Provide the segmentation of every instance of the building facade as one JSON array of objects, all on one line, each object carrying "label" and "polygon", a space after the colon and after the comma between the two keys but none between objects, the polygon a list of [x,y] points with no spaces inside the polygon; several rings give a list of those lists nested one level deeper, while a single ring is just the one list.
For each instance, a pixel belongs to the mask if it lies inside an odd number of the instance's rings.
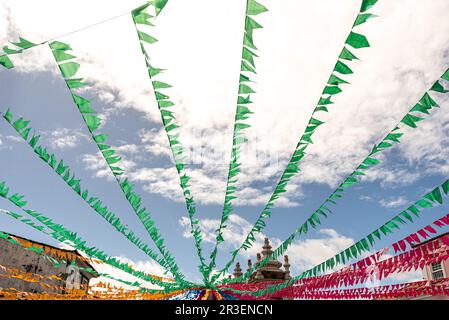
[{"label": "building facade", "polygon": [[[96,277],[91,273],[82,269],[95,269],[75,250],[67,250],[54,247],[46,244],[40,243],[18,236],[12,235],[7,239],[0,238],[0,289],[16,290],[21,292],[38,293],[66,293],[74,289],[87,291],[89,282],[91,278]],[[69,257],[73,262],[69,263],[65,262],[59,263],[55,257]],[[25,243],[32,246],[35,250],[30,250],[16,243]],[[24,280],[24,274],[28,278],[28,282]]]},{"label": "building facade", "polygon": [[[442,279],[449,277],[449,260],[446,260],[439,263],[433,263],[429,265],[424,266],[422,270],[423,280],[434,281]],[[429,295],[424,295],[411,299],[414,300],[449,300],[449,297],[444,295],[431,296]],[[438,239],[439,246],[443,245],[441,238],[449,235],[449,232],[428,240],[418,245],[414,246],[415,248],[428,243],[434,241]]]}]

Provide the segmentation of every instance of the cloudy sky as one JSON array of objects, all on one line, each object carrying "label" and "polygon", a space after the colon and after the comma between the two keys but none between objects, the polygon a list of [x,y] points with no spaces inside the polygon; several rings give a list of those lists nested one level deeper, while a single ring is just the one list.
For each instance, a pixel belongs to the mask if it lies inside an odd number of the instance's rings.
[{"label": "cloudy sky", "polygon": [[[123,14],[140,5],[141,1],[50,1],[2,0],[0,4],[0,40],[3,45],[21,36],[34,42],[41,42],[116,16],[120,18],[59,38],[71,45],[81,64],[80,74],[92,85],[85,95],[91,97],[103,120],[101,131],[109,133],[109,141],[125,159],[122,163],[154,218],[183,271],[190,279],[199,280],[193,240],[189,238],[185,207],[174,168],[130,15]],[[357,28],[370,40],[371,48],[356,50],[359,60],[350,64],[355,74],[346,78],[351,84],[337,97],[331,111],[322,118],[327,123],[320,127],[301,165],[302,171],[291,183],[285,196],[280,199],[264,235],[277,245],[311,214],[333,190],[368,154],[373,144],[383,138],[449,66],[449,2],[445,0],[380,0],[371,12],[380,16]],[[252,127],[247,130],[250,142],[244,147],[237,202],[217,260],[219,266],[226,262],[232,249],[239,245],[262,209],[305,127],[340,52],[360,6],[360,0],[261,0],[270,11],[256,18],[265,28],[254,33],[259,52],[253,109],[255,113],[248,121]],[[168,92],[174,101],[182,142],[188,151],[192,190],[202,222],[206,252],[213,246],[213,231],[218,225],[224,197],[240,64],[245,0],[170,0],[151,32],[159,41],[150,47],[153,65],[167,69],[163,78],[173,86]],[[294,274],[321,262],[372,231],[433,187],[442,183],[449,176],[449,103],[444,96],[438,95],[441,108],[415,130],[406,130],[401,144],[382,156],[382,165],[372,170],[365,182],[351,189],[335,208],[335,215],[324,221],[322,228],[297,241],[289,252]],[[57,155],[64,158],[82,179],[83,185],[96,194],[142,238],[149,239],[98,154],[59,74],[48,46],[42,45],[12,58],[17,68],[0,71],[0,108],[32,120],[32,126],[43,134],[43,141]],[[0,122],[0,180],[6,180],[13,191],[27,195],[30,208],[40,211],[62,223],[111,255],[128,259],[149,270],[155,269],[145,256],[90,209],[20,141],[8,124]],[[431,222],[446,213],[447,206],[430,210],[417,224],[406,227],[389,241],[377,244],[380,248]],[[0,229],[50,243],[50,239],[0,215]],[[238,258],[243,264],[261,248],[257,246]],[[6,201],[0,201],[0,208],[13,209]]]}]

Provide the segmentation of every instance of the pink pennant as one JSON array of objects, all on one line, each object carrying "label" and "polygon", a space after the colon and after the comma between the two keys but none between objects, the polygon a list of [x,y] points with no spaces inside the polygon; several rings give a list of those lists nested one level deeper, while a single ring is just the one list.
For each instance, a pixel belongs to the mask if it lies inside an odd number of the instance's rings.
[{"label": "pink pennant", "polygon": [[429,233],[436,234],[437,232],[433,227],[429,225],[430,226],[426,226],[424,229],[428,231]]},{"label": "pink pennant", "polygon": [[394,243],[393,245],[394,253],[397,254],[395,253],[399,252],[399,247],[398,243]]},{"label": "pink pennant", "polygon": [[430,236],[423,230],[419,230],[418,233],[422,238],[426,239]]},{"label": "pink pennant", "polygon": [[438,220],[445,224],[448,225],[449,225],[449,214],[444,217]]},{"label": "pink pennant", "polygon": [[441,228],[445,225],[444,223],[439,220],[438,220],[434,222],[435,225]]},{"label": "pink pennant", "polygon": [[405,239],[410,246],[412,246],[414,241],[413,240],[411,236],[406,237]]},{"label": "pink pennant", "polygon": [[399,245],[402,251],[405,251],[406,249],[406,245],[404,240],[400,240],[402,241],[399,241]]},{"label": "pink pennant", "polygon": [[410,236],[413,240],[415,243],[419,244],[421,242],[420,239],[416,233],[411,234]]},{"label": "pink pennant", "polygon": [[447,246],[449,246],[449,236],[445,236],[441,238],[442,243]]}]

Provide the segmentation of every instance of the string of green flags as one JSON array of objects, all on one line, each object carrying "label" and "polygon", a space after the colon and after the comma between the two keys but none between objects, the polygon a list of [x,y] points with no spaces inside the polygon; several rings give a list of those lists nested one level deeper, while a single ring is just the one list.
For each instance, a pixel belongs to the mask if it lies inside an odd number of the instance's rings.
[{"label": "string of green flags", "polygon": [[[375,144],[369,154],[356,168],[336,189],[300,227],[299,227],[277,248],[273,252],[270,256],[261,261],[260,266],[266,265],[270,259],[274,259],[282,255],[289,247],[298,236],[307,234],[310,229],[321,225],[321,219],[326,218],[334,212],[329,208],[329,204],[337,204],[337,200],[342,198],[345,190],[361,182],[361,177],[366,176],[364,171],[380,164],[380,160],[375,157],[380,153],[400,143],[400,138],[405,134],[399,130],[408,127],[413,129],[417,128],[417,122],[430,118],[430,110],[439,107],[437,103],[431,96],[431,91],[442,93],[447,93],[449,91],[444,89],[441,80],[449,80],[449,68],[432,86],[430,90],[426,92],[416,105],[413,106],[406,114],[380,142],[379,144]],[[247,272],[240,279],[245,279],[251,274]]]},{"label": "string of green flags", "polygon": [[[128,226],[124,225],[120,218],[113,213],[103,202],[99,197],[95,196],[87,189],[83,189],[81,185],[81,180],[76,178],[75,174],[68,164],[61,158],[58,162],[58,157],[52,153],[48,153],[48,148],[39,143],[41,135],[36,132],[30,125],[30,121],[23,118],[22,117],[15,119],[11,111],[8,109],[5,114],[2,114],[3,117],[26,143],[27,145],[31,147],[40,160],[44,161],[68,186],[73,191],[85,201],[92,209],[109,223],[116,230],[126,237],[132,243],[160,265],[166,269],[170,267],[159,255],[151,250],[148,245],[143,242],[133,231],[129,230]],[[179,279],[179,273],[175,276]],[[34,133],[31,135],[31,130]],[[172,270],[176,272],[178,270]]]},{"label": "string of green flags", "polygon": [[19,41],[17,42],[11,42],[11,44],[15,47],[11,48],[7,45],[4,46],[3,49],[4,54],[0,55],[0,65],[8,69],[10,69],[14,68],[14,65],[10,58],[11,55],[21,54],[25,50],[26,50],[34,47],[38,45],[34,43],[21,37],[19,37]]},{"label": "string of green flags", "polygon": [[[55,232],[50,232],[42,225],[38,225],[29,219],[25,218],[21,215],[15,212],[8,210],[0,209],[0,212],[33,228],[55,239],[61,239]],[[117,278],[105,273],[99,273],[91,268],[86,268],[81,266],[77,266],[82,270],[92,274],[96,277],[106,277],[112,280],[117,281],[131,286],[138,287],[140,290],[144,284],[137,281],[132,282]],[[76,265],[76,261],[71,261],[71,262],[59,260],[59,259],[48,257],[50,256],[45,255],[48,260],[53,263],[55,268],[57,268],[63,264],[67,264]],[[30,251],[34,251],[42,255],[45,249],[33,247]],[[167,285],[167,283],[158,281],[152,284],[159,285]],[[26,249],[22,244],[15,241],[10,241],[11,243],[19,245]],[[166,290],[180,290],[177,288],[173,288],[173,287]],[[37,218],[43,219],[42,214]],[[3,238],[2,234],[0,231],[0,238]],[[7,234],[4,238],[7,239]],[[154,275],[153,279],[157,277]],[[114,266],[108,263],[110,266]],[[93,257],[89,257],[90,259]]]},{"label": "string of green flags", "polygon": [[136,270],[127,264],[121,262],[117,259],[109,256],[101,250],[91,246],[87,246],[85,241],[79,236],[62,225],[56,223],[51,219],[39,212],[26,208],[27,202],[24,196],[17,193],[10,195],[10,189],[5,182],[0,182],[0,196],[8,200],[23,211],[28,215],[38,221],[54,232],[48,234],[43,226],[36,226],[33,222],[28,219],[22,220],[20,215],[11,212],[10,216],[23,222],[39,231],[44,233],[50,236],[54,239],[62,243],[69,243],[69,245],[85,253],[88,257],[92,258],[93,257],[99,260],[123,271],[137,277],[156,285],[164,287],[175,287],[179,288],[177,283],[173,285],[169,283],[156,280],[154,276],[151,276],[141,271]]},{"label": "string of green flags", "polygon": [[325,123],[318,119],[317,113],[328,112],[328,108],[333,104],[332,98],[343,91],[341,85],[350,83],[342,78],[342,77],[353,73],[352,69],[343,61],[348,61],[359,60],[350,50],[371,47],[365,35],[354,32],[354,28],[361,25],[376,15],[366,12],[376,4],[377,0],[363,0],[362,5],[335,65],[328,81],[310,118],[305,130],[300,139],[269,200],[243,242],[238,248],[231,252],[231,258],[221,270],[212,278],[213,283],[228,270],[233,264],[237,256],[242,249],[246,251],[254,245],[255,241],[255,235],[261,232],[266,226],[265,220],[272,216],[272,211],[276,202],[286,190],[288,183],[300,172],[299,163],[306,154],[305,152],[308,146],[313,143],[312,137],[316,130]]},{"label": "string of green flags", "polygon": [[153,23],[149,21],[154,17],[147,12],[148,4],[133,10],[132,16],[139,41],[141,50],[144,57],[148,75],[152,84],[154,93],[163,124],[175,164],[186,205],[191,229],[191,234],[194,239],[196,251],[200,261],[199,269],[203,276],[205,283],[207,283],[207,266],[202,251],[202,238],[199,220],[195,218],[196,212],[196,206],[194,198],[191,191],[189,182],[191,179],[187,173],[187,163],[183,147],[180,140],[180,134],[177,132],[178,126],[174,112],[170,110],[175,104],[171,101],[169,96],[163,93],[162,90],[172,88],[170,84],[154,79],[161,74],[164,70],[152,66],[147,50],[145,48],[145,44],[152,44],[157,41],[154,37],[141,30],[142,26],[153,26]]},{"label": "string of green flags", "polygon": [[257,49],[254,43],[253,31],[263,27],[255,21],[253,17],[260,14],[268,11],[266,7],[254,0],[247,0],[246,6],[245,23],[243,39],[241,64],[239,76],[239,82],[237,100],[233,131],[231,155],[231,160],[229,166],[226,187],[224,203],[219,227],[216,231],[215,245],[210,255],[210,263],[208,268],[209,272],[208,279],[211,272],[216,266],[216,258],[219,245],[226,240],[223,237],[223,231],[226,227],[226,223],[233,209],[232,205],[232,201],[237,198],[235,194],[237,190],[236,186],[241,164],[239,161],[241,147],[247,140],[245,134],[245,130],[251,126],[245,122],[253,112],[249,107],[252,103],[251,96],[255,92],[249,83],[253,82],[251,78],[252,74],[256,74],[255,57],[258,57],[256,53]]},{"label": "string of green flags", "polygon": [[296,276],[282,283],[271,286],[265,289],[252,292],[235,290],[229,289],[236,293],[243,293],[258,297],[273,293],[293,285],[299,280],[316,276],[341,264],[344,264],[351,260],[361,256],[365,252],[370,252],[376,242],[380,240],[385,239],[390,236],[396,231],[402,229],[400,227],[409,223],[414,223],[416,219],[420,218],[421,210],[432,208],[437,205],[442,205],[445,199],[442,195],[449,196],[449,180],[446,180],[445,182],[420,198],[412,204],[406,209],[402,211],[391,219],[368,235],[342,251],[336,255]]},{"label": "string of green flags", "polygon": [[[170,279],[146,273],[90,244],[79,235],[40,212],[30,209],[25,195],[11,192],[6,182],[0,181],[0,197],[20,209],[20,214],[12,210],[0,209],[0,213],[75,249],[82,254],[78,258],[55,255],[42,246],[26,245],[12,235],[0,231],[0,238],[39,254],[57,268],[64,264],[76,265],[76,259],[107,265],[132,277],[126,280],[105,272],[101,273],[89,267],[81,269],[91,274],[134,287],[134,292],[148,293],[163,296],[178,291],[205,289],[221,290],[220,284],[247,283],[254,271],[285,254],[298,239],[322,227],[327,218],[335,214],[340,201],[358,185],[368,180],[367,176],[372,169],[380,166],[382,157],[403,141],[403,137],[418,128],[436,112],[441,98],[446,100],[449,89],[449,68],[444,72],[382,139],[374,144],[367,155],[321,204],[298,225],[293,231],[272,253],[248,268],[240,277],[223,279],[243,249],[247,251],[255,245],[257,237],[265,230],[278,202],[286,193],[290,183],[301,171],[300,165],[314,139],[314,135],[325,123],[324,115],[332,110],[338,96],[350,82],[350,76],[354,73],[352,64],[358,59],[360,50],[371,46],[367,37],[359,31],[361,26],[377,15],[370,12],[379,0],[361,0],[361,6],[347,37],[305,128],[271,194],[248,233],[242,234],[243,242],[232,251],[229,258],[221,269],[216,270],[218,250],[227,240],[224,235],[234,209],[242,167],[242,151],[248,141],[251,119],[255,112],[253,100],[256,93],[256,63],[259,52],[254,37],[256,30],[264,28],[257,20],[269,10],[258,0],[246,0],[238,86],[233,126],[232,141],[223,205],[217,228],[204,239],[191,184],[193,175],[182,140],[182,128],[175,111],[175,100],[168,95],[173,88],[162,76],[166,70],[154,66],[149,47],[158,41],[152,34],[156,19],[167,5],[168,0],[151,0],[127,13],[132,19],[151,85],[185,202],[190,229],[199,263],[198,268],[203,279],[202,285],[188,281],[180,269],[155,223],[152,214],[143,204],[142,198],[136,191],[124,162],[102,127],[102,118],[94,107],[93,101],[84,95],[91,87],[80,74],[81,66],[70,45],[57,40],[69,34],[38,43],[21,38],[4,46],[0,59],[0,67],[13,70],[16,56],[43,44],[48,44],[61,75],[91,139],[133,211],[158,249],[153,249],[133,232],[129,226],[100,199],[84,186],[67,162],[52,152],[41,140],[42,133],[37,132],[26,118],[15,116],[9,108],[1,116],[41,161],[45,162],[60,179],[92,209],[130,242],[165,270]],[[250,286],[231,285],[226,291],[253,298],[265,297],[295,285],[301,280],[316,277],[372,252],[379,243],[422,218],[424,210],[446,205],[449,194],[449,179],[429,191],[368,234],[338,253],[288,280],[250,292]],[[206,262],[203,244],[211,240],[212,249]],[[78,32],[117,18],[115,17],[72,32]],[[154,289],[148,285],[159,287]]]},{"label": "string of green flags", "polygon": [[[17,241],[14,237],[7,233],[0,231],[0,239],[5,239],[10,243],[16,246],[20,247],[24,250],[37,253],[38,254],[52,265],[55,269],[60,267],[62,265],[75,265],[81,270],[91,274],[96,277],[104,277],[114,281],[117,281],[127,285],[139,288],[141,292],[154,293],[168,293],[180,289],[174,289],[174,288],[162,290],[156,290],[145,288],[143,283],[136,281],[133,282],[114,277],[109,274],[105,273],[100,273],[93,269],[89,267],[84,267],[77,264],[75,260],[71,260],[59,259],[49,255],[45,253],[45,249],[41,247],[36,247],[34,244],[30,243],[29,246]],[[43,227],[35,224],[28,219],[25,218],[20,221],[40,231]],[[11,217],[16,219],[20,219],[22,217],[18,214],[8,210],[0,209],[0,212],[4,213]]]},{"label": "string of green flags", "polygon": [[[121,15],[119,16],[113,17],[76,30],[70,31],[68,33],[55,37],[50,40],[46,40],[39,43],[34,43],[19,36],[19,40],[16,42],[10,42],[13,46],[12,48],[8,45],[3,46],[3,54],[0,54],[0,65],[8,69],[14,68],[14,65],[10,58],[10,56],[23,53],[25,50],[48,43],[63,37],[67,35],[82,31],[94,27],[98,25],[121,17]],[[168,0],[152,0],[146,3],[153,5],[157,16],[164,8],[168,2]],[[129,14],[130,12],[125,13]]]},{"label": "string of green flags", "polygon": [[74,90],[88,85],[83,80],[83,78],[75,78],[81,64],[74,61],[75,56],[66,52],[72,48],[68,44],[56,41],[49,44],[49,45],[63,77],[71,94],[73,100],[87,127],[92,139],[95,143],[126,199],[156,245],[162,255],[168,270],[175,276],[178,281],[185,282],[173,257],[165,246],[165,242],[155,225],[150,213],[142,204],[141,197],[134,191],[134,187],[126,178],[119,177],[124,174],[124,169],[118,166],[121,158],[111,146],[106,143],[108,135],[103,133],[96,133],[101,123],[100,118],[91,105],[91,101],[75,93]]}]

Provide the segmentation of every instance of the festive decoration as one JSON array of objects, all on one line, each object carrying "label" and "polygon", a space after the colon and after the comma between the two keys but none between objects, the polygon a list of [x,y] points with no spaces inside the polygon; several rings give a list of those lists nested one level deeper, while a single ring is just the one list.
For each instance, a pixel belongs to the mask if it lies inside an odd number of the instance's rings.
[{"label": "festive decoration", "polygon": [[26,219],[20,219],[23,217],[16,213],[6,210],[1,210],[10,216],[29,225],[30,226],[50,236],[56,240],[62,242],[68,242],[73,247],[87,254],[86,255],[94,257],[101,261],[124,271],[132,275],[154,284],[166,287],[170,286],[168,283],[159,281],[155,277],[147,275],[144,272],[136,271],[127,264],[119,262],[117,259],[109,257],[102,251],[94,247],[88,247],[85,241],[79,237],[76,233],[72,232],[63,226],[55,223],[51,219],[36,211],[28,209],[24,206],[28,203],[24,200],[24,196],[16,193],[10,196],[9,195],[9,189],[5,184],[5,182],[0,182],[0,196],[7,199],[21,209],[30,216],[38,221],[53,231],[52,233],[48,232],[47,233],[43,227],[36,226],[33,222]]},{"label": "festive decoration", "polygon": [[[4,54],[0,55],[0,65],[7,69],[15,67],[10,57],[42,44],[48,44],[73,100],[94,142],[125,197],[155,244],[159,253],[155,252],[130,230],[128,226],[99,199],[81,185],[67,162],[48,152],[48,148],[39,142],[40,135],[30,127],[30,121],[23,118],[15,118],[9,108],[2,116],[42,161],[46,163],[85,202],[117,231],[172,275],[174,279],[148,274],[109,256],[98,248],[91,246],[76,233],[57,223],[42,213],[29,209],[25,196],[11,192],[5,182],[0,182],[0,196],[24,212],[26,217],[10,210],[0,209],[1,213],[49,236],[58,242],[68,244],[83,254],[59,251],[52,247],[31,242],[0,231],[0,239],[37,254],[56,268],[64,264],[74,266],[80,261],[89,264],[107,264],[140,280],[136,281],[123,280],[106,273],[99,273],[91,268],[79,267],[84,271],[105,279],[91,286],[81,285],[81,289],[69,289],[60,283],[65,279],[55,275],[43,275],[25,271],[9,266],[0,265],[0,277],[30,283],[41,289],[44,293],[21,292],[13,288],[0,288],[0,299],[97,300],[103,299],[130,300],[156,299],[185,300],[284,299],[406,299],[426,295],[449,295],[449,279],[396,284],[385,286],[358,287],[372,280],[381,281],[395,274],[417,270],[449,260],[449,235],[429,240],[431,236],[437,235],[440,228],[449,226],[449,214],[383,249],[375,250],[375,244],[393,234],[404,225],[415,222],[421,215],[421,210],[443,205],[449,193],[449,180],[430,191],[368,235],[334,256],[291,279],[287,255],[283,277],[273,278],[282,280],[244,283],[256,269],[260,272],[275,259],[285,253],[295,239],[320,226],[323,219],[333,213],[330,207],[343,197],[346,190],[361,182],[367,171],[380,163],[379,155],[400,142],[406,128],[417,128],[419,122],[428,119],[438,105],[434,93],[448,94],[449,69],[444,73],[386,136],[371,151],[356,168],[294,232],[272,252],[267,240],[264,255],[243,274],[238,264],[234,274],[235,278],[218,281],[229,269],[242,249],[246,251],[254,245],[257,234],[263,231],[277,201],[300,170],[299,166],[316,130],[324,124],[319,115],[328,111],[337,96],[348,83],[346,76],[354,73],[348,63],[358,59],[354,50],[371,47],[365,35],[358,33],[356,28],[376,16],[368,12],[379,0],[363,0],[358,14],[336,63],[298,143],[270,198],[241,245],[231,253],[231,258],[223,268],[214,273],[218,249],[225,240],[222,233],[233,210],[232,201],[236,199],[237,183],[241,167],[240,158],[241,149],[247,141],[245,132],[250,126],[247,121],[253,113],[251,97],[255,92],[252,83],[256,68],[255,61],[257,49],[253,35],[255,30],[263,27],[255,20],[268,9],[257,0],[246,0],[245,19],[236,109],[233,128],[231,156],[227,177],[224,203],[209,262],[204,258],[200,222],[196,216],[196,205],[191,189],[186,158],[179,131],[180,126],[172,109],[176,105],[165,92],[172,86],[159,78],[164,70],[153,65],[146,47],[158,41],[147,32],[154,24],[155,19],[167,5],[168,0],[152,0],[130,12],[173,158],[186,204],[191,232],[200,262],[199,269],[203,277],[203,284],[196,284],[186,280],[156,227],[150,212],[142,204],[142,200],[128,180],[119,155],[107,142],[107,134],[98,132],[102,123],[90,100],[81,95],[79,89],[89,87],[79,75],[80,65],[69,44],[53,39],[36,44],[20,37],[13,47],[3,46]],[[149,283],[162,289],[146,288]],[[395,256],[386,257],[394,251]],[[275,266],[282,263],[275,261]]]},{"label": "festive decoration", "polygon": [[281,296],[293,287],[295,292],[314,291],[314,290],[361,285],[370,280],[379,281],[395,273],[401,273],[413,270],[421,269],[425,266],[444,261],[449,258],[449,236],[444,237],[430,242],[393,257],[384,260],[380,260],[381,256],[386,253],[385,249],[375,254],[332,273],[320,276],[301,279],[297,280],[292,286],[283,286],[281,282],[261,283],[254,285],[231,284],[220,287],[223,290],[229,290],[236,294],[242,295],[247,294],[259,297],[265,297],[268,295]]},{"label": "festive decoration", "polygon": [[282,297],[287,298],[317,300],[350,300],[357,299],[373,300],[408,299],[418,297],[424,295],[434,296],[441,295],[449,296],[449,279],[447,278],[434,281],[421,281],[403,284],[389,285],[370,288],[362,288],[338,290],[322,291],[298,292],[293,288],[283,293]]},{"label": "festive decoration", "polygon": [[[99,197],[91,195],[90,191],[82,188],[80,179],[77,179],[72,169],[66,163],[63,159],[59,160],[57,156],[48,153],[48,148],[43,145],[38,143],[41,135],[36,133],[29,125],[31,121],[20,118],[15,120],[13,115],[9,109],[2,116],[10,124],[19,135],[34,151],[37,156],[51,167],[58,176],[62,178],[71,189],[78,195],[97,213],[107,221],[118,231],[122,234],[137,247],[164,268],[168,267],[166,263],[158,254],[154,252],[121,221],[115,214],[102,204],[103,202]],[[31,130],[33,130],[34,134],[30,137]]]},{"label": "festive decoration", "polygon": [[[262,261],[259,266],[265,265],[269,260],[281,256],[299,235],[308,233],[311,228],[317,228],[321,223],[321,218],[326,218],[334,212],[329,208],[329,204],[336,204],[337,199],[342,198],[345,190],[361,182],[361,177],[365,175],[364,171],[369,169],[381,163],[375,156],[387,149],[392,147],[396,143],[400,143],[400,138],[405,134],[399,130],[405,126],[413,128],[417,128],[416,122],[426,119],[425,115],[430,115],[429,110],[439,107],[430,95],[430,91],[436,91],[431,88],[420,100],[386,136],[379,144],[375,144],[369,154],[362,162],[337,188],[302,225],[295,230],[278,248],[274,250],[273,254]],[[391,232],[391,229],[398,228],[397,223],[403,223],[403,218],[413,222],[413,218],[407,211],[418,216],[419,207],[424,208],[432,207],[432,202],[437,202],[442,204],[442,193],[439,186],[407,210],[400,214],[395,221],[390,221],[366,239],[352,247],[347,253],[347,257],[352,255],[356,252],[369,247],[368,242],[372,245],[375,241],[374,236],[380,239],[380,233],[385,234]],[[449,186],[446,183],[441,186],[442,191],[447,194]],[[449,69],[437,80],[436,84],[442,79],[446,80]],[[327,266],[332,265],[333,261],[325,261],[321,266]],[[247,279],[253,269],[244,274],[242,279]],[[424,115],[413,115],[419,112]],[[345,260],[343,256],[342,259],[343,264]]]},{"label": "festive decoration", "polygon": [[151,44],[158,41],[148,34],[138,29],[143,25],[153,26],[149,19],[154,18],[146,12],[148,4],[133,11],[132,16],[140,43],[140,47],[145,59],[146,66],[151,83],[152,82],[154,93],[161,116],[162,121],[168,140],[177,171],[179,176],[180,184],[184,196],[191,228],[191,233],[195,242],[195,246],[200,262],[199,270],[203,275],[205,283],[208,284],[208,272],[205,260],[202,253],[202,237],[199,225],[199,220],[195,218],[196,210],[196,205],[189,184],[190,178],[186,172],[187,164],[184,154],[184,149],[179,138],[179,133],[176,133],[176,129],[179,128],[174,114],[170,109],[174,104],[167,95],[164,94],[160,91],[171,87],[168,83],[153,79],[164,71],[163,70],[152,66],[150,62],[150,58],[145,48],[146,43]]},{"label": "festive decoration", "polygon": [[[351,52],[351,48],[356,49],[364,48],[370,46],[365,36],[354,32],[354,28],[364,23],[374,15],[365,12],[373,6],[377,1],[366,1],[364,0],[359,13],[350,32],[340,55],[328,81],[310,118],[305,130],[295,148],[290,160],[282,174],[270,198],[250,231],[241,245],[231,253],[231,258],[221,270],[212,277],[212,282],[214,282],[226,272],[234,262],[236,257],[242,249],[246,251],[254,245],[256,234],[261,232],[266,226],[265,220],[271,217],[275,203],[286,190],[287,185],[296,174],[300,171],[299,164],[302,159],[306,154],[305,152],[308,146],[313,143],[312,136],[316,131],[324,122],[318,119],[317,114],[321,112],[328,112],[328,108],[333,104],[332,98],[336,95],[342,92],[341,85],[349,83],[341,78],[345,75],[354,73],[343,61],[350,61],[359,59]],[[220,231],[217,238],[221,235]]]},{"label": "festive decoration", "polygon": [[[376,237],[379,241],[382,237],[382,233],[386,238],[396,230],[400,229],[400,225],[405,225],[407,221],[414,222],[412,216],[406,212],[408,211],[413,214],[418,219],[420,216],[421,209],[431,208],[436,204],[443,205],[442,190],[446,196],[449,194],[449,180],[446,180],[442,185],[437,187],[432,191],[421,198],[408,208],[392,218],[383,225],[358,242],[331,258],[320,264],[306,271],[295,277],[280,284],[277,284],[269,288],[269,292],[272,293],[291,286],[300,279],[315,276],[320,273],[333,268],[339,264],[343,264],[350,259],[358,257],[364,252],[369,252],[371,246],[376,242]],[[232,280],[234,282],[241,282],[243,278],[248,277],[246,273],[242,276]],[[267,293],[268,292],[257,292],[258,297]],[[410,220],[403,217],[405,212],[405,216],[410,216]],[[266,260],[273,256],[275,252],[265,259]],[[435,196],[435,194],[439,194],[441,196]],[[225,283],[230,281],[222,281]],[[263,261],[259,264],[261,265]]]},{"label": "festive decoration", "polygon": [[143,225],[161,253],[165,261],[164,265],[173,275],[177,281],[188,286],[191,284],[185,281],[183,275],[179,272],[179,268],[174,259],[165,246],[164,240],[159,234],[159,230],[155,227],[149,211],[141,205],[141,197],[134,192],[132,183],[131,185],[127,178],[121,179],[120,176],[125,172],[118,164],[122,157],[117,156],[116,151],[110,146],[106,144],[107,135],[95,133],[101,124],[100,118],[96,115],[96,111],[92,108],[90,100],[84,98],[74,93],[72,90],[85,86],[81,78],[73,78],[76,74],[80,66],[77,62],[72,61],[66,62],[68,59],[73,60],[74,56],[66,53],[71,50],[70,46],[61,42],[55,41],[49,44],[62,75],[71,93],[74,102],[77,106],[80,113],[94,141],[126,198],[130,204],[133,210]]},{"label": "festive decoration", "polygon": [[251,103],[251,94],[256,92],[250,87],[251,79],[251,73],[256,74],[256,68],[254,60],[257,56],[255,52],[257,49],[254,44],[253,35],[254,30],[263,27],[255,21],[253,17],[268,11],[263,5],[253,0],[247,0],[245,20],[245,26],[242,49],[242,55],[237,102],[237,106],[235,115],[230,165],[229,165],[223,209],[221,216],[220,224],[217,230],[215,246],[210,255],[211,260],[208,269],[208,279],[211,272],[216,266],[216,258],[219,244],[225,241],[223,237],[223,231],[226,227],[226,222],[233,209],[232,204],[232,200],[236,198],[235,193],[237,189],[236,185],[241,164],[239,161],[240,153],[240,148],[247,140],[244,133],[246,129],[250,127],[245,121],[249,118],[252,112],[249,107]]},{"label": "festive decoration", "polygon": [[2,51],[6,54],[0,55],[0,65],[1,65],[6,68],[9,69],[13,68],[14,66],[9,56],[22,53],[24,50],[35,47],[37,45],[26,39],[19,37],[19,41],[17,42],[11,42],[15,47],[16,48],[11,48],[8,46],[4,46]]}]

